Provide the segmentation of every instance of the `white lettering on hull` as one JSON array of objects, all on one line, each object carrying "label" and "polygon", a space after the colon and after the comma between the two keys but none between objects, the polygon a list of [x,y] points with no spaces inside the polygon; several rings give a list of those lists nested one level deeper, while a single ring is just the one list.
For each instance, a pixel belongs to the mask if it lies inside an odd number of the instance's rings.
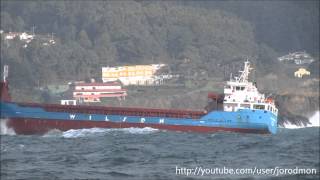
[{"label": "white lettering on hull", "polygon": [[164,123],[164,119],[162,117],[159,121],[160,124],[163,124]]},{"label": "white lettering on hull", "polygon": [[122,121],[125,122],[127,118],[128,117],[124,117]]},{"label": "white lettering on hull", "polygon": [[71,114],[69,115],[70,119],[75,119],[76,114],[75,116],[75,114]]}]

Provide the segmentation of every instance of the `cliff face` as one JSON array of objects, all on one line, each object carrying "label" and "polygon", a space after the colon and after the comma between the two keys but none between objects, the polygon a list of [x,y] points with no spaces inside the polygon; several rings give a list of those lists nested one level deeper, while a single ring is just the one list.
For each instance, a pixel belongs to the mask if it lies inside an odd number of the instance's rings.
[{"label": "cliff face", "polygon": [[278,121],[279,125],[284,125],[282,124],[288,121],[292,124],[299,125],[306,125],[309,121],[309,117],[313,115],[315,111],[319,111],[319,75],[315,73],[313,77],[297,78],[293,77],[293,72],[300,66],[293,65],[292,66],[280,64],[279,67],[281,66],[283,67],[278,69],[283,73],[281,74],[280,72],[276,73],[270,73],[264,76],[260,75],[257,79],[258,83],[258,87],[260,91],[266,93],[266,95],[270,95],[275,98],[276,103],[279,110],[279,117]]},{"label": "cliff face", "polygon": [[309,122],[308,116],[309,118],[315,111],[319,111],[319,96],[317,95],[308,96],[302,95],[286,94],[288,95],[277,95],[275,99],[277,104],[277,106],[279,109],[279,119],[278,124],[283,125],[283,123],[287,122],[287,121],[291,123],[291,124],[300,125],[307,125]]}]

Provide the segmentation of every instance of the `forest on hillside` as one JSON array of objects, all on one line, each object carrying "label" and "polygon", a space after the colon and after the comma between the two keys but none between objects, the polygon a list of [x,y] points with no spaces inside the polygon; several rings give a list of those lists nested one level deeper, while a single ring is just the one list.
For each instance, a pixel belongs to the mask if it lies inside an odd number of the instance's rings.
[{"label": "forest on hillside", "polygon": [[20,41],[14,40],[9,43],[1,38],[1,63],[10,65],[10,78],[12,85],[18,88],[32,88],[36,85],[40,86],[72,80],[81,80],[92,77],[97,78],[101,77],[101,66],[108,66],[138,64],[163,63],[169,64],[172,72],[186,77],[202,72],[208,77],[223,77],[233,71],[232,67],[241,64],[245,58],[250,58],[255,65],[260,76],[269,73],[282,73],[281,65],[276,58],[281,55],[294,51],[305,50],[318,60],[319,56],[319,1],[216,1],[138,1],[1,1],[1,29],[5,32],[31,32],[33,26],[35,34],[41,35],[52,34],[58,43],[49,47],[44,46],[36,39],[29,44],[27,48],[23,48]]}]

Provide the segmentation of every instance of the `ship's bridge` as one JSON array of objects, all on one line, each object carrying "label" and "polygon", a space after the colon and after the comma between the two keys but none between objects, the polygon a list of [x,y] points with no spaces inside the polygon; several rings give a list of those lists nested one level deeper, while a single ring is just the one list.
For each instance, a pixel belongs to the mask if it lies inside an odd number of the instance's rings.
[{"label": "ship's bridge", "polygon": [[224,88],[224,94],[231,94],[235,92],[236,91],[244,91],[246,88],[247,84],[245,83],[240,83],[229,81],[228,81],[226,86]]},{"label": "ship's bridge", "polygon": [[245,63],[244,70],[239,72],[242,74],[238,77],[233,78],[231,77],[224,89],[224,95],[225,93],[224,102],[224,111],[236,111],[239,109],[257,109],[269,111],[276,115],[277,115],[278,111],[275,105],[273,100],[269,98],[265,98],[264,94],[259,93],[258,88],[257,90],[256,84],[248,81],[248,76],[251,69],[250,64],[247,60]]}]

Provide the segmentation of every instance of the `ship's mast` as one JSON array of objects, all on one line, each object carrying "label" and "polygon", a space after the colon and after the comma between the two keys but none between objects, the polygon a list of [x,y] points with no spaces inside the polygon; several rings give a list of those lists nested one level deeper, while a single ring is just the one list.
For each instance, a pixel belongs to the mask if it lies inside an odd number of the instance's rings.
[{"label": "ship's mast", "polygon": [[241,73],[240,77],[236,77],[236,79],[237,81],[242,83],[246,83],[248,82],[250,70],[254,69],[250,67],[250,63],[247,59],[247,61],[245,61],[244,70],[242,71],[238,71]]}]

